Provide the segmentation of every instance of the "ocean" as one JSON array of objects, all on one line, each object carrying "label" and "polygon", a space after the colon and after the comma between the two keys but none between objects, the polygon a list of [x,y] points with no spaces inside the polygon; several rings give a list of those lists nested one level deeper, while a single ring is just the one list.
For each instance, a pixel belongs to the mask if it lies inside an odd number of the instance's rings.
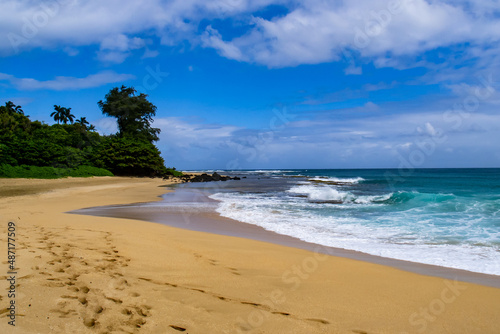
[{"label": "ocean", "polygon": [[361,169],[357,170],[278,170],[224,171],[229,174],[244,176],[242,181],[217,182],[211,185],[194,185],[190,187],[203,187],[210,192],[209,198],[218,201],[215,208],[220,215],[243,222],[260,226],[267,230],[297,238],[310,243],[356,251],[378,256],[496,275],[500,275],[500,169],[418,169],[410,170]]}]

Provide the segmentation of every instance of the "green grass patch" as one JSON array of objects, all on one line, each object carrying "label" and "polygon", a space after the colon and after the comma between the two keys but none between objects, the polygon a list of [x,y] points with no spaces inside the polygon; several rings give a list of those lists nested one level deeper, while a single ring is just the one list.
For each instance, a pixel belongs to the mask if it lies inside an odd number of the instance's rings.
[{"label": "green grass patch", "polygon": [[76,168],[65,168],[45,167],[29,166],[25,165],[19,166],[11,166],[3,163],[0,167],[0,178],[25,178],[48,179],[54,179],[68,177],[81,177],[104,176],[114,176],[111,172],[105,169],[89,166],[80,166]]},{"label": "green grass patch", "polygon": [[179,171],[178,171],[174,168],[167,168],[166,173],[166,175],[171,175],[175,177],[178,177],[183,176],[183,173]]}]

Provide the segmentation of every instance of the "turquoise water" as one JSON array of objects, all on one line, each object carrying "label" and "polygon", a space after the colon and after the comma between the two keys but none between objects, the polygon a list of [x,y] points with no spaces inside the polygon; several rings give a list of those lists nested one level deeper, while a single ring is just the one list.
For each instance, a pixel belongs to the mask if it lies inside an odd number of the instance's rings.
[{"label": "turquoise water", "polygon": [[319,244],[364,252],[369,254],[490,274],[500,275],[500,169],[444,169],[388,170],[289,170],[236,172],[248,177],[235,189],[218,192],[210,197],[221,201],[217,210],[223,216],[264,227],[269,230]]}]

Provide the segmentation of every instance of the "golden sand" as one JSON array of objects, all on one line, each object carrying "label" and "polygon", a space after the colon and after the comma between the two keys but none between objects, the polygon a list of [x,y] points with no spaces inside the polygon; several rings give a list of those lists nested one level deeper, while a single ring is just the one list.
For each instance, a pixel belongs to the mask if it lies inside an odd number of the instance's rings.
[{"label": "golden sand", "polygon": [[[191,231],[135,220],[85,216],[65,213],[79,208],[106,205],[153,201],[167,189],[159,187],[167,182],[157,179],[121,178],[106,178],[47,180],[0,180],[0,230],[2,234],[0,246],[0,292],[0,333],[312,333],[500,333],[500,289],[415,274],[376,264],[320,254],[263,242]],[[6,242],[9,222],[16,223],[16,327],[9,326],[9,282]]]}]

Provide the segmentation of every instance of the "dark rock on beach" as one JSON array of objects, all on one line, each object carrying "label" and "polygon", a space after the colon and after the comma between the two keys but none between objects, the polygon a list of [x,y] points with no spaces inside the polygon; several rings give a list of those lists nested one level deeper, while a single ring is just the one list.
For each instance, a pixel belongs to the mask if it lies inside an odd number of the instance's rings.
[{"label": "dark rock on beach", "polygon": [[211,175],[204,173],[200,175],[193,175],[195,176],[189,175],[184,175],[183,180],[186,182],[204,182],[219,181],[236,180],[240,180],[240,178],[236,177],[222,176],[216,172],[215,172]]}]

